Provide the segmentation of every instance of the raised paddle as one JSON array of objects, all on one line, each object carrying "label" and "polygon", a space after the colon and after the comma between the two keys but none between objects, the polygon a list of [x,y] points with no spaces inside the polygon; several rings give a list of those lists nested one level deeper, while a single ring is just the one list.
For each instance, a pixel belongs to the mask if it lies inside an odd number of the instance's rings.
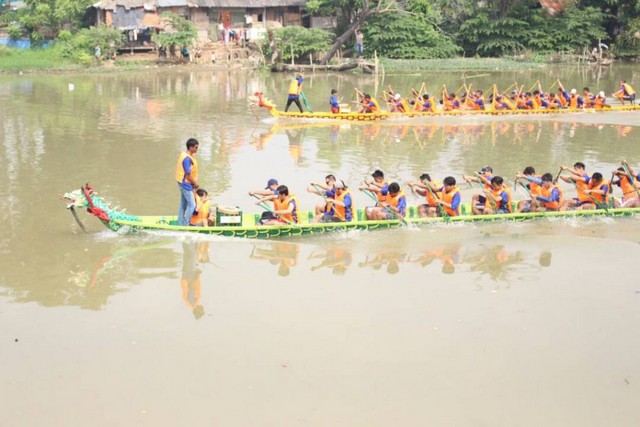
[{"label": "raised paddle", "polygon": [[521,182],[519,177],[516,177],[515,181],[514,182],[514,187],[516,183],[520,184],[525,190],[528,194],[531,199],[539,209],[540,205],[536,198],[533,196],[530,190],[526,185]]},{"label": "raised paddle", "polygon": [[[387,206],[382,206],[385,210],[386,211],[394,216],[404,225],[409,225],[406,221],[402,216],[398,214],[389,207]],[[380,204],[380,202],[376,196],[377,195],[373,194],[370,190],[365,189],[361,189],[362,192],[371,198],[376,202],[376,205]]]}]

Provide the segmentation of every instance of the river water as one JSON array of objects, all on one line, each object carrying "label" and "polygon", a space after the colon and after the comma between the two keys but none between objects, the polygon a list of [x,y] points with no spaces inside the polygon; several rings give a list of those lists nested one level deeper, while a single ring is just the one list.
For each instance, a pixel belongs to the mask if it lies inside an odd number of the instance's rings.
[{"label": "river water", "polygon": [[[623,158],[640,170],[640,135],[638,113],[590,113],[547,116],[442,118],[361,123],[276,122],[263,111],[249,112],[246,98],[260,89],[283,109],[290,76],[176,69],[106,74],[0,76],[0,255],[0,419],[3,425],[322,426],[454,425],[529,426],[634,426],[640,424],[640,339],[640,287],[635,264],[640,256],[640,218],[559,219],[507,224],[460,224],[269,241],[254,241],[173,234],[120,235],[106,230],[82,211],[79,215],[89,231],[84,234],[57,196],[90,181],[103,197],[134,214],[176,214],[179,196],[173,178],[176,158],[190,136],[199,139],[200,181],[217,203],[259,212],[246,192],[261,188],[274,177],[297,193],[302,206],[310,208],[320,200],[305,192],[306,185],[332,172],[354,187],[377,167],[402,184],[426,171],[439,178],[469,174],[487,164],[509,180],[527,165],[556,174],[559,165],[585,161],[588,172],[600,171],[607,177]],[[340,74],[306,75],[304,90],[315,110],[327,110],[330,89],[337,88],[344,103],[351,102],[354,86],[372,94],[390,86],[405,93],[424,84],[432,94],[443,84],[456,90],[464,79],[475,88],[507,87],[517,80],[527,88],[538,79],[547,90],[558,77],[567,87],[612,93],[621,78],[640,87],[640,74],[630,65],[608,69],[544,68],[519,72],[399,74],[376,80],[372,77]],[[462,185],[463,200],[469,200],[474,190]],[[368,200],[357,193],[354,201],[362,207]]]}]

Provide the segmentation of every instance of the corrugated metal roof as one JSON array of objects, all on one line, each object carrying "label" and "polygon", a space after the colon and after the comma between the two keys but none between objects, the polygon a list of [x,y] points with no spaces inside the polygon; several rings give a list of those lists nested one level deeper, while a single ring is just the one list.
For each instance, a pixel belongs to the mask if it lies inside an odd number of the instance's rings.
[{"label": "corrugated metal roof", "polygon": [[254,8],[275,7],[298,6],[304,6],[308,0],[194,0],[200,7],[221,8]]},{"label": "corrugated metal roof", "polygon": [[141,8],[145,6],[155,6],[164,8],[169,7],[181,7],[179,6],[194,7],[223,8],[238,8],[242,9],[249,8],[279,7],[298,6],[304,6],[308,0],[102,0],[92,5],[98,9],[115,10],[116,6],[121,6],[128,10],[134,8]]}]

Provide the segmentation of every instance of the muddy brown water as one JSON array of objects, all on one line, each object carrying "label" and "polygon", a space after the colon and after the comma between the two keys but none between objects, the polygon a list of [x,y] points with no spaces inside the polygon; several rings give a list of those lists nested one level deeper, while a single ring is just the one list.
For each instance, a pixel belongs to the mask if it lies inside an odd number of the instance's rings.
[{"label": "muddy brown water", "polygon": [[[283,108],[290,76],[219,71],[149,70],[141,73],[0,76],[0,216],[3,226],[0,235],[0,402],[2,425],[79,425],[364,426],[412,425],[629,426],[638,424],[640,295],[636,263],[640,256],[640,218],[548,219],[524,223],[462,224],[266,241],[254,241],[171,234],[118,235],[107,230],[84,212],[79,213],[89,232],[83,233],[57,196],[90,181],[103,197],[135,214],[175,214],[179,197],[173,178],[176,158],[188,137],[199,139],[200,181],[218,203],[258,212],[247,191],[262,188],[270,177],[290,186],[307,209],[319,201],[304,189],[330,172],[354,186],[378,167],[402,184],[425,171],[440,179],[470,173],[487,164],[509,179],[526,165],[556,174],[559,165],[582,161],[607,177],[623,158],[640,170],[640,135],[638,113],[576,114],[506,118],[478,117],[387,121],[373,124],[276,122],[263,112],[248,113],[246,97],[260,89]],[[316,111],[328,109],[329,90],[337,87],[344,102],[351,102],[354,86],[374,94],[389,86],[404,92],[422,85],[434,93],[442,83],[456,90],[462,83],[462,73],[392,74],[377,82],[371,77],[335,74],[306,75],[304,90]],[[466,73],[475,88],[507,87],[516,80],[527,86],[539,79],[547,89],[558,76],[566,86],[613,92],[620,78],[640,86],[635,66],[616,66],[601,71],[565,67],[516,72]],[[354,202],[363,207],[369,200],[357,193]],[[466,201],[475,191],[461,186]]]}]

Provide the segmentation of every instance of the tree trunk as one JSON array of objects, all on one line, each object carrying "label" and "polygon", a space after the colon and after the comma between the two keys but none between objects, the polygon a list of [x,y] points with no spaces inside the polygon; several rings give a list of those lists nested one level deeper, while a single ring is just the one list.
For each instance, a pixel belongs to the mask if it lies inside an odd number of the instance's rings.
[{"label": "tree trunk", "polygon": [[275,64],[278,60],[280,56],[280,53],[275,39],[274,34],[272,29],[268,30],[269,43],[272,53],[270,60],[271,64]]},{"label": "tree trunk", "polygon": [[320,60],[320,64],[324,65],[328,64],[333,57],[341,46],[354,34],[356,28],[360,27],[365,21],[368,16],[372,13],[367,4],[365,6],[362,10],[358,17],[352,25],[341,35],[337,38],[325,56]]}]

